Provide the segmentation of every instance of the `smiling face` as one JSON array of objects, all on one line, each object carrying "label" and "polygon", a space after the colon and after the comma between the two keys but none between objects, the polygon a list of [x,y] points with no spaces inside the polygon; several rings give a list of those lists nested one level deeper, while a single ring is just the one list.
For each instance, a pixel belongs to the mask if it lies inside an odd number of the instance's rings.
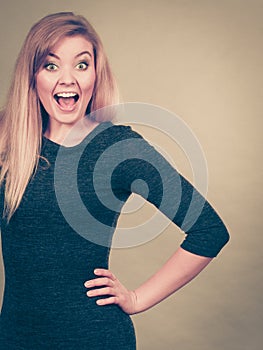
[{"label": "smiling face", "polygon": [[37,93],[39,98],[49,117],[46,133],[47,136],[52,138],[52,135],[61,135],[67,133],[72,126],[85,117],[86,111],[92,95],[96,77],[93,46],[85,37],[79,35],[77,36],[65,37],[59,41],[48,55],[43,65],[37,73],[36,78]]}]

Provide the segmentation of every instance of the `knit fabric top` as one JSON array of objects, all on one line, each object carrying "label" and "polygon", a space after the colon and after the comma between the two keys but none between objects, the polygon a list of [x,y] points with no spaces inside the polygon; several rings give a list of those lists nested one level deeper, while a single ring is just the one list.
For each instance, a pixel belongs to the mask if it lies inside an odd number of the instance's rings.
[{"label": "knit fabric top", "polygon": [[[215,257],[229,239],[227,229],[213,208],[150,144],[128,126],[114,125],[109,121],[98,125],[79,145],[72,147],[61,146],[43,137],[42,152],[37,171],[30,181],[19,206],[9,223],[2,219],[1,224],[2,247],[5,273],[5,287],[3,305],[0,320],[0,348],[12,350],[72,349],[114,349],[133,350],[136,346],[134,329],[130,316],[126,314],[116,305],[100,306],[96,304],[97,297],[87,298],[84,282],[95,277],[94,268],[107,268],[112,239],[122,207],[132,193],[137,193],[155,206],[185,232],[186,236],[181,245],[183,249],[202,256]],[[1,191],[1,212],[3,208],[3,199],[4,187]]]}]

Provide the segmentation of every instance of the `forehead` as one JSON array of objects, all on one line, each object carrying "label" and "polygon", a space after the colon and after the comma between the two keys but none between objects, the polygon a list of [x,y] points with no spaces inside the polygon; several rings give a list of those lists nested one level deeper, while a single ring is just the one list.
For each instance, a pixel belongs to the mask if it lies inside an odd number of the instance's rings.
[{"label": "forehead", "polygon": [[51,48],[50,52],[57,55],[62,57],[62,59],[65,55],[70,56],[70,55],[75,56],[80,53],[83,52],[89,52],[93,57],[93,46],[91,42],[85,37],[81,35],[76,35],[74,36],[66,36],[58,40],[55,45]]}]

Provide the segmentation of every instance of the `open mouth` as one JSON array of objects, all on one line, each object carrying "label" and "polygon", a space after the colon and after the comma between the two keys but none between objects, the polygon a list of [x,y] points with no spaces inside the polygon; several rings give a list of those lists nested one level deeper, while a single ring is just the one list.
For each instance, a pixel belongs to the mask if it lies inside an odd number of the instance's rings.
[{"label": "open mouth", "polygon": [[79,95],[77,93],[71,92],[61,92],[63,93],[58,93],[54,95],[54,97],[56,101],[59,105],[61,107],[64,109],[71,109],[76,104],[79,99]]}]

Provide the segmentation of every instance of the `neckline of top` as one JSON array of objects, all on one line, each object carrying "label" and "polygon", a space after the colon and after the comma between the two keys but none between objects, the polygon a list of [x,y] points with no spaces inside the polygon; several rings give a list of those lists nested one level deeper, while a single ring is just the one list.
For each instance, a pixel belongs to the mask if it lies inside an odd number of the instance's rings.
[{"label": "neckline of top", "polygon": [[47,136],[42,135],[42,140],[43,140],[42,144],[42,148],[44,149],[48,146],[49,146],[55,151],[59,150],[57,149],[62,149],[67,151],[76,150],[80,148],[85,144],[91,139],[104,130],[114,125],[113,124],[113,123],[109,121],[110,122],[102,122],[100,123],[91,130],[78,144],[71,146],[67,146],[55,142],[46,137]]}]

